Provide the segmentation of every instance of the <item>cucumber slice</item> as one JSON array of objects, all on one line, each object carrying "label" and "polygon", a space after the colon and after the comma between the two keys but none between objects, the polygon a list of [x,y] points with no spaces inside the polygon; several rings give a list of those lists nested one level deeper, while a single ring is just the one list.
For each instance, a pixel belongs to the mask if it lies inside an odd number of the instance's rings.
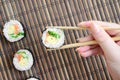
[{"label": "cucumber slice", "polygon": [[19,37],[20,36],[24,36],[24,32],[19,32],[17,35],[12,33],[13,34],[8,34],[10,37],[15,38]]},{"label": "cucumber slice", "polygon": [[20,54],[24,57],[22,58],[27,58],[28,60],[28,54],[25,53],[27,52],[19,52],[16,54]]},{"label": "cucumber slice", "polygon": [[59,37],[60,39],[60,37],[59,33],[57,33],[53,31],[48,31],[48,34],[58,39]]}]

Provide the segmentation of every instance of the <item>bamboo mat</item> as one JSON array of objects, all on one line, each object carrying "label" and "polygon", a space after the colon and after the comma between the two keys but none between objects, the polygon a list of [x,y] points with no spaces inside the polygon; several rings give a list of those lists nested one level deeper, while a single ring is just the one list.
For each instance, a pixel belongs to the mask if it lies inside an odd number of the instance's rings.
[{"label": "bamboo mat", "polygon": [[[52,51],[47,52],[46,49],[41,42],[41,39],[42,33],[47,25],[62,26],[66,25],[67,26],[76,26],[79,22],[89,20],[99,20],[113,22],[119,23],[120,21],[120,0],[0,0],[0,80],[24,80],[29,77],[34,76],[40,79],[41,80],[111,80],[111,78],[107,70],[105,62],[104,57],[99,55],[93,56],[86,58],[81,57],[75,50],[76,48],[62,50]],[[8,42],[3,35],[2,31],[4,23],[12,19],[15,19],[19,21],[23,24],[26,34],[26,36],[21,40],[17,42],[13,43]],[[30,50],[33,54],[34,60],[34,64],[30,70],[22,72],[16,70],[13,65],[12,62],[13,57],[15,52],[19,50],[20,49],[24,49],[24,48]],[[65,44],[73,43],[76,42],[76,39],[88,35],[88,31],[84,30],[79,31],[69,30],[65,30]]]}]

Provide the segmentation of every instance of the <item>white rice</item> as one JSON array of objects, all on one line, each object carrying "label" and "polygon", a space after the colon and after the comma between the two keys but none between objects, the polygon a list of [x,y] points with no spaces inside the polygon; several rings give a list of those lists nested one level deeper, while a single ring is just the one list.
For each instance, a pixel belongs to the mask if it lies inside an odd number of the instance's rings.
[{"label": "white rice", "polygon": [[27,55],[28,53],[28,61],[26,65],[24,66],[22,66],[20,65],[16,56],[16,54],[14,55],[13,62],[14,65],[17,70],[22,71],[28,70],[32,67],[33,63],[33,58],[31,52],[25,49],[22,49],[17,52],[20,52],[24,51]]},{"label": "white rice", "polygon": [[29,80],[40,80],[36,78],[28,78],[30,79],[26,79]]},{"label": "white rice", "polygon": [[[53,27],[50,27],[52,28],[48,28],[45,32],[44,30],[42,37],[42,41],[45,46],[49,48],[58,48],[64,44],[64,34],[63,30]],[[56,44],[45,43],[46,35],[46,33],[49,31],[54,31],[58,33],[59,33],[60,37],[60,38]]]},{"label": "white rice", "polygon": [[3,31],[4,35],[8,41],[13,42],[17,41],[23,38],[25,36],[22,36],[22,35],[16,38],[13,38],[9,37],[8,33],[9,25],[16,24],[18,24],[19,30],[19,32],[24,32],[23,28],[20,22],[16,20],[10,20],[9,22],[5,23]]}]

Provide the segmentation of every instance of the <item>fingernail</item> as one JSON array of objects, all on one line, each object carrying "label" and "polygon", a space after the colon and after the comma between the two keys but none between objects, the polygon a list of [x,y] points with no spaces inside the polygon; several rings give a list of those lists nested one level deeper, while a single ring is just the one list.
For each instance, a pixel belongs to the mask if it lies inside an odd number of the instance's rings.
[{"label": "fingernail", "polygon": [[94,33],[98,33],[100,30],[98,25],[97,24],[93,24],[94,29],[93,30]]},{"label": "fingernail", "polygon": [[87,27],[89,27],[91,24],[91,22],[89,21],[83,24]]},{"label": "fingernail", "polygon": [[79,39],[76,39],[76,41],[79,41]]},{"label": "fingernail", "polygon": [[77,52],[78,52],[78,48],[74,50],[76,51]]},{"label": "fingernail", "polygon": [[87,21],[85,22],[81,22],[79,25],[78,23],[79,26],[88,27],[91,25],[91,21]]}]

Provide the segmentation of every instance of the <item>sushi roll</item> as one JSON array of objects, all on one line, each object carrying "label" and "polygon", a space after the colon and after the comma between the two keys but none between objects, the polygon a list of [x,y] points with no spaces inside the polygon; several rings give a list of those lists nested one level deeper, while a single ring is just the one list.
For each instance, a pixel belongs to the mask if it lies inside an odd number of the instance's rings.
[{"label": "sushi roll", "polygon": [[50,48],[58,48],[64,44],[64,34],[63,30],[53,27],[49,28],[43,32],[42,39],[43,44],[47,47]]},{"label": "sushi roll", "polygon": [[20,49],[22,50],[17,51],[14,56],[13,61],[13,63],[15,67],[17,70],[22,71],[28,70],[32,67],[33,63],[33,57],[30,51],[29,51],[25,49]]},{"label": "sushi roll", "polygon": [[34,77],[26,79],[27,80],[40,80],[37,78]]},{"label": "sushi roll", "polygon": [[24,36],[24,31],[22,26],[20,22],[16,20],[10,20],[9,22],[5,23],[3,31],[4,35],[8,41],[13,42],[17,41],[23,38]]}]

